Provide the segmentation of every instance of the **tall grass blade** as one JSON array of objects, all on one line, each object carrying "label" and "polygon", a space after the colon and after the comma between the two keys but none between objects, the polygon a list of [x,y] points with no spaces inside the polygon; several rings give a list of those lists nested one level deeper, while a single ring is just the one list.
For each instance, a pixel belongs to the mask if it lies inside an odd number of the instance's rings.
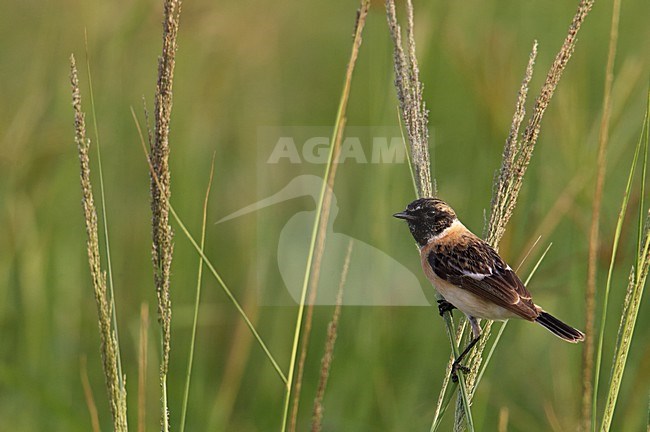
[{"label": "tall grass blade", "polygon": [[300,395],[302,387],[302,381],[312,327],[314,305],[316,301],[322,261],[324,252],[335,180],[338,167],[338,163],[346,122],[346,113],[350,90],[352,77],[362,40],[361,37],[370,5],[369,1],[363,0],[358,10],[355,24],[353,46],[345,77],[344,84],[332,138],[330,153],[326,168],[326,175],[323,179],[323,190],[320,220],[318,222],[314,253],[309,276],[309,280],[305,280],[309,294],[306,314],[302,328],[302,339],[297,371],[294,378],[293,401],[288,428],[289,432],[295,432],[300,402]]},{"label": "tall grass blade", "polygon": [[403,145],[404,145],[405,149],[406,158],[409,169],[410,177],[411,178],[416,198],[418,195],[418,188],[414,170],[408,145],[404,135],[403,124],[398,107],[398,123],[400,128],[400,132]]},{"label": "tall grass blade", "polygon": [[[322,223],[323,219],[328,217],[324,211],[329,201],[327,195],[328,183],[332,178],[332,168],[335,152],[339,146],[333,145],[341,140],[345,121],[345,114],[349,97],[352,77],[362,40],[362,34],[365,24],[366,15],[370,6],[370,0],[362,0],[355,25],[353,44],[349,61],[346,70],[345,79],[330,142],[330,146],[321,189],[317,204],[315,218],[312,230],[308,255],[305,267],[305,271],[296,321],[288,374],[288,378],[285,397],[281,430],[286,431],[289,420],[289,410],[294,381],[294,373],[297,357],[297,352],[300,341],[306,296],[312,275],[318,260],[315,260],[317,244],[324,242],[324,237],[320,235],[321,242],[319,242],[319,233],[324,232],[325,224]],[[296,409],[290,426],[294,427],[297,414],[298,399],[295,403]]]},{"label": "tall grass blade", "polygon": [[[198,321],[198,317],[201,293],[203,266],[203,261],[201,257],[199,260],[197,275],[197,283],[195,293],[195,299],[193,319],[192,329],[188,362],[187,368],[181,415],[181,421],[179,430],[183,432],[185,428],[186,419],[192,370]],[[201,230],[201,237],[200,248],[202,252],[204,251],[206,226],[207,220],[207,209],[214,171],[214,166],[215,154],[213,154],[210,172],[203,205],[203,216]]]},{"label": "tall grass blade", "polygon": [[[637,144],[634,154],[632,163],[629,171],[628,178],[620,209],[615,231],[609,267],[603,300],[602,315],[596,352],[596,360],[594,374],[594,379],[592,405],[592,427],[596,429],[596,419],[598,392],[604,340],[604,335],[607,317],[608,304],[614,265],[618,250],[623,224],[631,193],[633,177],[643,141],[643,133]],[[647,109],[644,121],[644,132],[648,124],[648,111]]]},{"label": "tall grass blade", "polygon": [[91,71],[86,30],[84,28],[84,39],[86,63],[89,85],[89,93],[90,97],[93,126],[95,136],[96,150],[98,165],[100,193],[101,210],[103,225],[103,231],[106,251],[109,299],[111,310],[113,329],[116,341],[117,357],[117,363],[120,385],[124,387],[124,382],[121,360],[119,337],[118,331],[113,278],[112,263],[106,211],[106,204],[102,162],[101,157],[101,150],[97,120]]},{"label": "tall grass blade", "polygon": [[[612,366],[612,370],[604,412],[600,430],[606,432],[610,430],[611,424],[630,347],[641,301],[650,264],[650,219],[646,213],[645,226],[638,234],[643,239],[643,245],[638,254],[636,271],[631,271],[618,333],[617,341]],[[650,107],[650,90],[648,96],[648,107],[646,111],[643,128],[635,156],[639,153],[639,146],[644,145],[644,155],[647,155],[648,147],[648,131],[650,127],[649,115]],[[644,158],[642,166],[644,180],[648,160]],[[645,214],[644,208],[639,208],[640,218]],[[625,194],[629,198],[629,189]],[[642,190],[646,189],[642,185]]]},{"label": "tall grass blade", "polygon": [[[287,384],[287,379],[280,367],[249,318],[238,301],[236,299],[232,292],[225,283],[209,259],[198,244],[174,209],[170,202],[169,209],[171,214],[183,233],[190,242],[221,287],[248,327],[278,374],[283,383]],[[144,137],[133,108],[130,109],[137,128],[142,148],[149,164],[150,173],[155,177],[146,148]]]},{"label": "tall grass blade", "polygon": [[80,359],[80,374],[86,405],[88,409],[91,421],[92,431],[95,432],[100,432],[100,426],[98,413],[93,394],[88,375],[87,364],[87,359],[84,354]]},{"label": "tall grass blade", "polygon": [[[542,120],[559,82],[575,48],[578,33],[593,5],[594,0],[581,0],[574,15],[563,43],[547,73],[546,78],[534,105],[523,134],[519,138],[519,129],[525,114],[524,106],[537,50],[537,42],[535,41],[518,96],[510,132],[504,148],[501,169],[494,188],[486,241],[496,249],[517,204],[525,173],[529,164],[540,133]],[[482,360],[482,354],[489,339],[492,321],[487,321],[483,329],[482,340],[472,353],[468,363],[470,370],[477,370]],[[468,380],[471,386],[475,385],[474,375],[470,374]],[[456,418],[461,416],[457,409]]]},{"label": "tall grass blade", "polygon": [[148,341],[149,313],[148,304],[142,301],[140,309],[139,343],[138,366],[138,432],[145,432],[146,428],[146,407],[148,356]]},{"label": "tall grass blade", "polygon": [[[414,13],[412,1],[408,0],[406,4],[407,15],[406,48],[402,41],[402,31],[397,19],[394,0],[386,0],[386,10],[388,25],[393,43],[394,51],[394,61],[395,83],[400,110],[409,141],[410,149],[409,167],[415,180],[416,193],[418,197],[428,197],[433,196],[434,190],[430,170],[428,118],[428,113],[423,97],[423,86],[419,79],[419,68],[417,59],[414,32]],[[466,390],[465,378],[461,372],[459,378],[461,391],[460,396],[465,407],[464,414],[468,428],[473,431],[473,423],[470,406]],[[450,314],[446,312],[443,316],[452,351],[456,351],[454,359],[457,355],[458,346]],[[446,392],[448,380],[443,380],[442,395]],[[440,415],[440,410],[436,409],[436,415]],[[437,292],[437,299],[443,299]],[[438,402],[444,398],[439,395]]]},{"label": "tall grass blade", "polygon": [[[450,403],[456,389],[457,385],[456,383],[452,383],[452,384],[448,391],[442,392],[439,394],[439,398],[434,415],[434,418],[429,432],[433,432],[437,431],[442,423],[442,419]],[[446,374],[444,381],[446,381],[444,384],[445,388],[447,388],[449,379],[449,374]]]},{"label": "tall grass blade", "polygon": [[118,361],[119,353],[108,293],[106,283],[106,274],[101,267],[101,258],[99,250],[97,210],[95,206],[91,180],[89,155],[90,141],[86,135],[85,114],[82,110],[78,76],[75,58],[71,55],[70,60],[71,71],[70,75],[75,125],[75,141],[78,151],[80,166],[80,180],[82,192],[82,205],[86,228],[88,260],[97,309],[100,335],[100,350],[102,354],[103,370],[115,432],[128,431],[127,420],[126,390],[124,385],[124,378],[118,373]]},{"label": "tall grass blade", "polygon": [[353,245],[353,241],[351,238],[349,241],[341,275],[336,300],[336,305],[330,322],[328,326],[325,350],[321,362],[321,367],[319,381],[313,407],[312,424],[311,432],[321,432],[322,428],[323,410],[323,400],[329,376],[333,358],[333,353],[338,331],[338,327],[343,299],[343,291],[347,278]]},{"label": "tall grass blade", "polygon": [[[650,126],[647,119],[650,114],[650,99],[647,104],[646,113],[646,117],[644,127],[642,130],[642,137],[645,141],[644,145],[644,149],[641,180],[641,188],[640,192],[639,205],[638,236],[637,261],[637,268],[641,268],[641,262],[643,258],[642,250],[644,226],[645,222],[647,219],[643,212],[645,199],[645,190],[647,174],[648,154],[648,143],[650,132]],[[643,133],[645,130],[645,135],[643,138]]]},{"label": "tall grass blade", "polygon": [[591,379],[593,372],[594,330],[596,304],[595,299],[597,276],[597,255],[600,243],[599,236],[600,213],[605,179],[607,146],[609,141],[609,132],[611,113],[611,96],[614,74],[613,74],[618,36],[618,28],[621,0],[614,0],[610,31],[608,57],[606,67],[601,121],[599,131],[599,142],[598,146],[596,182],[592,207],[592,217],[590,229],[587,278],[587,288],[585,294],[585,339],[582,358],[583,368],[583,389],[582,414],[583,430],[588,432],[591,428],[591,402],[593,389]]},{"label": "tall grass blade", "polygon": [[169,135],[173,98],[173,86],[177,41],[181,10],[181,0],[163,0],[162,45],[161,55],[158,59],[158,71],[154,103],[154,126],[150,157],[152,172],[150,184],[152,219],[152,257],[154,281],[158,302],[158,310],[161,338],[160,384],[162,393],[161,426],[163,432],[169,431],[169,415],[167,391],[167,381],[171,344],[171,323],[172,313],[170,287],[171,269],[173,253],[173,231],[169,223],[169,206],[171,191],[171,175],[169,167],[169,158],[170,154]]}]

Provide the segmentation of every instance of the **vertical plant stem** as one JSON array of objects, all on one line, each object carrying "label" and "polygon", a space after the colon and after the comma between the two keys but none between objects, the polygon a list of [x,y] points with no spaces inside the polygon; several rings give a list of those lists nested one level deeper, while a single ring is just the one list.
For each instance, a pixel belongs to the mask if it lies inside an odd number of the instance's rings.
[{"label": "vertical plant stem", "polygon": [[106,281],[106,274],[101,268],[101,259],[99,251],[98,228],[98,221],[91,183],[89,154],[90,140],[86,137],[85,115],[82,110],[77,67],[74,56],[70,56],[71,67],[72,103],[75,116],[75,141],[77,145],[80,163],[80,177],[82,193],[82,203],[86,227],[88,260],[96,302],[100,335],[100,350],[102,354],[103,368],[113,422],[114,431],[121,432],[127,430],[126,401],[126,391],[123,377],[119,374],[118,363],[119,353]]},{"label": "vertical plant stem", "polygon": [[334,159],[329,178],[324,180],[328,185],[324,198],[323,207],[323,214],[319,226],[315,249],[313,269],[310,277],[309,292],[309,297],[307,301],[307,310],[302,335],[301,351],[296,374],[291,417],[288,428],[289,432],[295,432],[298,414],[302,381],[312,327],[313,315],[313,311],[317,296],[321,265],[325,245],[326,229],[328,224],[335,177],[336,176],[338,155],[340,154],[340,147],[346,120],[344,117],[341,121],[341,127],[334,143]]},{"label": "vertical plant stem", "polygon": [[[352,77],[362,40],[362,34],[370,2],[369,0],[362,0],[355,25],[353,45],[345,76],[345,80],[333,130],[329,152],[316,212],[301,293],[301,297],[296,322],[291,357],[288,374],[281,431],[287,430],[289,418],[289,408],[294,380],[294,371],[296,363],[297,350],[299,346],[306,295],[310,280],[312,280],[312,296],[315,300],[318,277],[313,275],[312,271],[319,272],[329,211],[325,211],[331,201],[331,194],[327,193],[329,183],[333,185],[336,168],[333,168],[333,162],[336,149],[340,147],[345,121],[345,114],[351,86]],[[299,394],[307,347],[307,342],[303,342],[303,355],[301,355],[301,366],[296,383],[296,396],[294,400],[294,407],[289,424],[289,430],[295,430],[299,401]],[[311,312],[309,318],[309,327],[311,327]],[[305,335],[309,334],[306,328]],[[319,251],[316,257],[315,251]]]},{"label": "vertical plant stem", "polygon": [[154,114],[155,123],[150,157],[154,173],[151,178],[152,237],[153,241],[152,256],[154,271],[154,279],[158,300],[158,312],[161,329],[161,347],[160,382],[162,394],[161,430],[165,432],[169,431],[169,416],[167,392],[167,378],[169,363],[169,354],[171,346],[171,317],[170,278],[173,249],[173,232],[169,223],[170,176],[169,163],[169,133],[172,105],[172,92],[178,29],[181,9],[181,0],[164,0],[164,7],[162,52],[158,62],[158,76],[155,95]]},{"label": "vertical plant stem", "polygon": [[117,353],[117,365],[120,382],[120,386],[124,387],[119,340],[119,334],[117,326],[117,314],[116,310],[111,255],[108,228],[108,222],[106,212],[106,205],[104,184],[101,155],[101,150],[95,105],[94,95],[88,48],[87,35],[84,28],[84,40],[86,59],[86,66],[89,84],[89,92],[91,104],[91,111],[93,119],[93,126],[97,151],[97,160],[99,168],[99,179],[100,193],[101,209],[103,224],[103,231],[105,242],[107,263],[108,289],[114,333],[116,341]]},{"label": "vertical plant stem", "polygon": [[[505,146],[500,174],[494,189],[490,219],[486,240],[496,249],[516,206],[526,170],[529,164],[540,133],[542,120],[563,73],[574,50],[577,39],[577,35],[582,25],[593,5],[594,0],[581,0],[571,23],[566,37],[547,74],[546,79],[535,102],[532,112],[521,138],[517,139],[519,128],[524,115],[523,104],[526,98],[528,83],[532,74],[532,69],[536,52],[536,42],[527,69],[526,76],[521,88],[510,133]],[[471,370],[476,371],[481,361],[482,352],[490,335],[491,322],[487,322],[484,328],[482,337],[486,341],[475,350],[469,363]]]},{"label": "vertical plant stem", "polygon": [[138,432],[145,432],[146,428],[146,398],[148,359],[148,339],[149,317],[149,311],[147,303],[143,302],[140,309],[139,349],[138,362]]},{"label": "vertical plant stem", "polygon": [[485,238],[489,244],[497,249],[500,241],[505,232],[505,228],[514,208],[512,201],[517,199],[517,186],[523,179],[523,171],[520,178],[515,171],[515,165],[517,161],[517,157],[521,154],[522,146],[519,136],[521,125],[525,117],[525,106],[532,77],[537,53],[538,43],[534,41],[518,94],[510,130],[504,146],[500,171],[494,187],[491,205],[490,218]]},{"label": "vertical plant stem", "polygon": [[87,359],[84,354],[80,359],[80,375],[85,398],[91,421],[92,431],[95,432],[100,432],[100,429],[98,413],[88,376],[87,363]]},{"label": "vertical plant stem", "polygon": [[592,216],[590,230],[588,258],[587,283],[585,295],[585,343],[583,349],[582,364],[583,376],[582,387],[583,391],[582,408],[582,427],[584,431],[592,430],[592,394],[594,389],[592,385],[594,352],[594,327],[596,308],[595,298],[597,279],[597,256],[599,248],[599,228],[602,197],[606,171],[606,152],[609,139],[609,130],[611,115],[611,94],[614,75],[613,71],[615,62],[621,1],[614,0],[612,13],[607,64],[606,64],[602,114],[599,131],[599,143],[598,147],[596,183],[592,205]]},{"label": "vertical plant stem", "polygon": [[[640,151],[642,140],[641,138],[636,147],[632,163],[630,168],[627,182],[618,218],[613,241],[609,268],[603,298],[602,314],[598,338],[598,343],[596,347],[596,357],[594,373],[594,379],[592,403],[592,430],[596,429],[596,420],[598,392],[604,340],[604,335],[607,317],[608,304],[614,265],[618,250],[624,220],[631,192],[632,182]],[[646,118],[644,122],[644,128],[648,123],[648,111],[646,111]]]},{"label": "vertical plant stem", "polygon": [[311,432],[320,432],[322,429],[323,405],[322,403],[331,367],[334,347],[336,341],[343,297],[343,290],[348,274],[351,255],[353,247],[353,241],[349,240],[348,246],[338,288],[336,303],[332,318],[328,326],[326,345],[324,354],[321,363],[321,371],[316,396],[314,401]]},{"label": "vertical plant stem", "polygon": [[[610,430],[611,424],[632,338],[650,264],[650,212],[645,214],[645,223],[638,234],[641,239],[640,246],[637,252],[636,273],[632,267],[629,280],[619,327],[606,403],[600,430],[606,432]],[[641,135],[636,150],[633,165],[630,170],[630,180],[633,175],[641,145],[644,147],[644,159],[642,163],[642,179],[645,180],[649,140],[650,122],[650,90],[647,95],[647,106]],[[630,194],[629,181],[624,198],[624,206],[627,206]],[[620,233],[619,229],[623,223],[622,216],[618,221],[616,235]],[[607,296],[613,268],[611,265],[608,277]],[[599,342],[599,354],[602,355],[602,333]],[[639,210],[639,217],[642,219],[645,211],[642,206]],[[645,193],[645,185],[642,183],[641,194]],[[604,332],[604,323],[601,327],[601,332]],[[600,368],[600,360],[596,364]],[[595,403],[593,409],[597,409]],[[600,372],[597,367],[596,373]],[[622,214],[624,218],[624,213],[622,208]]]},{"label": "vertical plant stem", "polygon": [[[286,385],[287,379],[280,367],[249,318],[246,314],[242,307],[224,281],[216,270],[214,266],[202,250],[170,203],[169,204],[169,211],[183,233],[200,256],[207,267],[237,311],[248,327],[276,371],[282,382]],[[157,183],[158,180],[152,165],[151,159],[148,155],[142,132],[133,108],[130,109],[137,129],[144,154],[147,158],[150,174]]]},{"label": "vertical plant stem", "polygon": [[[433,188],[430,172],[430,162],[428,144],[429,135],[428,130],[428,114],[423,97],[423,86],[419,79],[419,69],[416,54],[414,31],[414,15],[413,6],[410,0],[406,1],[407,15],[407,47],[405,51],[402,40],[402,32],[397,20],[394,0],[386,0],[387,21],[394,48],[394,60],[395,84],[400,111],[407,133],[410,149],[410,167],[414,175],[418,197],[430,197],[433,193]],[[461,373],[459,377],[465,416],[468,427],[473,431],[473,423],[469,401],[466,397],[465,378]],[[445,313],[443,316],[452,351],[457,351],[457,344],[450,313]],[[442,391],[443,395],[447,388],[448,380],[444,380]],[[443,298],[437,293],[437,299]]]},{"label": "vertical plant stem", "polygon": [[323,201],[323,211],[318,230],[314,260],[309,286],[309,298],[307,302],[307,309],[302,337],[301,350],[296,376],[291,417],[288,429],[291,432],[295,432],[299,406],[302,381],[312,325],[314,304],[316,300],[322,259],[325,245],[326,229],[328,224],[333,190],[338,165],[337,161],[344,132],[346,120],[345,114],[352,75],[362,40],[361,37],[370,4],[370,1],[363,1],[357,13],[354,34],[353,49],[346,73],[342,98],[346,98],[343,110],[339,110],[339,128],[332,144],[333,148],[333,162],[328,177],[323,180],[328,184]]},{"label": "vertical plant stem", "polygon": [[[184,431],[185,427],[191,377],[198,321],[198,317],[201,293],[203,262],[202,258],[199,258],[199,262],[197,276],[193,321],[187,370],[182,407],[180,428],[180,432]],[[213,153],[211,168],[203,205],[203,215],[201,233],[200,249],[204,252],[206,226],[207,220],[207,209],[210,191],[212,183],[214,171],[214,162],[215,156]]]},{"label": "vertical plant stem", "polygon": [[411,167],[414,171],[418,197],[431,197],[433,192],[430,170],[430,162],[428,144],[428,113],[423,98],[423,86],[419,79],[419,68],[415,51],[413,6],[411,1],[407,0],[407,50],[403,46],[401,28],[398,23],[396,13],[394,0],[386,0],[386,8],[388,24],[394,47],[394,60],[395,84],[400,111],[408,137],[410,152]]}]

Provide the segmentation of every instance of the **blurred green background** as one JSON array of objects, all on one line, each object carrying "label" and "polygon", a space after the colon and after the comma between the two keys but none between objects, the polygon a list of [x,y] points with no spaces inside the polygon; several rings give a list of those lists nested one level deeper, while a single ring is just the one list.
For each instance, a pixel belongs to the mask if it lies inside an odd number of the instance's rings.
[{"label": "blurred green background", "polygon": [[[142,95],[152,107],[161,37],[162,4],[152,1],[1,1],[0,6],[0,384],[0,430],[86,431],[91,427],[81,382],[80,363],[84,355],[103,430],[111,428],[101,364],[95,304],[87,265],[67,60],[72,52],[80,65],[84,108],[90,114],[89,79],[85,70],[84,33],[86,29],[101,144],[121,346],[127,381],[130,427],[136,429],[140,304],[147,303],[151,315],[147,393],[147,430],[159,428],[158,347],[151,259],[148,169],[129,110],[132,105],[142,121]],[[202,200],[214,151],[217,160],[207,228],[207,254],[246,309],[284,369],[288,367],[297,306],[266,306],[259,301],[259,286],[282,287],[275,257],[259,260],[258,246],[272,247],[284,222],[298,211],[314,209],[313,199],[299,198],[228,225],[214,225],[219,218],[260,199],[257,130],[263,126],[332,126],[350,50],[357,2],[212,2],[200,0],[183,4],[175,78],[171,136],[172,203],[196,236],[199,232]],[[569,26],[577,1],[490,1],[478,2],[416,1],[416,33],[424,92],[430,113],[432,167],[441,197],[451,203],[469,228],[480,234],[527,58],[534,39],[539,40],[539,55],[530,93],[534,98]],[[535,262],[550,241],[554,245],[529,286],[538,303],[580,329],[584,326],[584,291],[594,172],[612,2],[598,1],[580,33],[577,48],[547,113],[517,209],[500,250],[509,262],[518,264],[538,234],[543,236],[527,263]],[[435,307],[349,307],[343,308],[330,379],[324,401],[325,431],[428,431],[450,349]],[[205,274],[187,430],[269,431],[279,429],[285,388],[212,276]],[[537,326],[518,321],[509,325],[474,400],[474,417],[478,430],[496,430],[499,417],[507,416],[510,431],[564,431],[578,428],[581,397],[581,346],[566,345]],[[602,291],[618,211],[633,150],[640,131],[649,76],[650,2],[623,1],[613,95],[612,125],[603,206],[598,286]],[[406,165],[340,165],[335,190],[340,210],[333,229],[378,248],[411,269],[429,293],[411,237],[403,224],[390,218],[414,197]],[[349,126],[396,126],[397,122],[391,46],[382,2],[372,3],[347,110]],[[172,427],[178,426],[191,325],[198,256],[177,228],[172,280],[173,332],[169,393]],[[650,380],[649,306],[643,301],[612,430],[645,430]],[[635,190],[615,272],[601,381],[606,385],[622,300],[635,248],[635,218],[640,196]],[[303,388],[299,430],[307,430],[331,307],[317,307]],[[286,172],[273,180],[283,185],[296,173]]]}]

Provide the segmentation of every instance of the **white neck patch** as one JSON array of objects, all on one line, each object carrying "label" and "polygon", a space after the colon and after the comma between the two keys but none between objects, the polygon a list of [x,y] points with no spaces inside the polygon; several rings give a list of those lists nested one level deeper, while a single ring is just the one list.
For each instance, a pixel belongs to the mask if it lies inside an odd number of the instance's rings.
[{"label": "white neck patch", "polygon": [[427,245],[421,246],[420,245],[420,249],[424,248],[425,247],[432,242],[437,241],[443,238],[447,235],[448,235],[450,231],[460,228],[465,226],[457,219],[459,218],[455,218],[450,226],[444,229],[443,231],[436,235],[432,237],[428,240]]}]

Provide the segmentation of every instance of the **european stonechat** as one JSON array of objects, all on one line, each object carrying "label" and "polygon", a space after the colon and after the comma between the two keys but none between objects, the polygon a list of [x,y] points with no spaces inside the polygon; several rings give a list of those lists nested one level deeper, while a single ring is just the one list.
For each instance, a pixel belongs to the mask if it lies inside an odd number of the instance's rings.
[{"label": "european stonechat", "polygon": [[491,246],[470,231],[460,222],[452,208],[441,200],[434,198],[424,198],[413,201],[405,210],[392,216],[406,220],[410,230],[419,247],[422,267],[427,277],[444,299],[439,301],[439,310],[441,315],[456,308],[466,315],[472,327],[473,339],[454,362],[452,370],[452,379],[457,382],[457,370],[468,371],[460,362],[480,339],[481,332],[478,319],[505,320],[512,318],[520,318],[538,323],[563,340],[574,343],[584,340],[585,335],[580,331],[564,323],[546,312],[532,301],[531,295],[520,279]]}]

